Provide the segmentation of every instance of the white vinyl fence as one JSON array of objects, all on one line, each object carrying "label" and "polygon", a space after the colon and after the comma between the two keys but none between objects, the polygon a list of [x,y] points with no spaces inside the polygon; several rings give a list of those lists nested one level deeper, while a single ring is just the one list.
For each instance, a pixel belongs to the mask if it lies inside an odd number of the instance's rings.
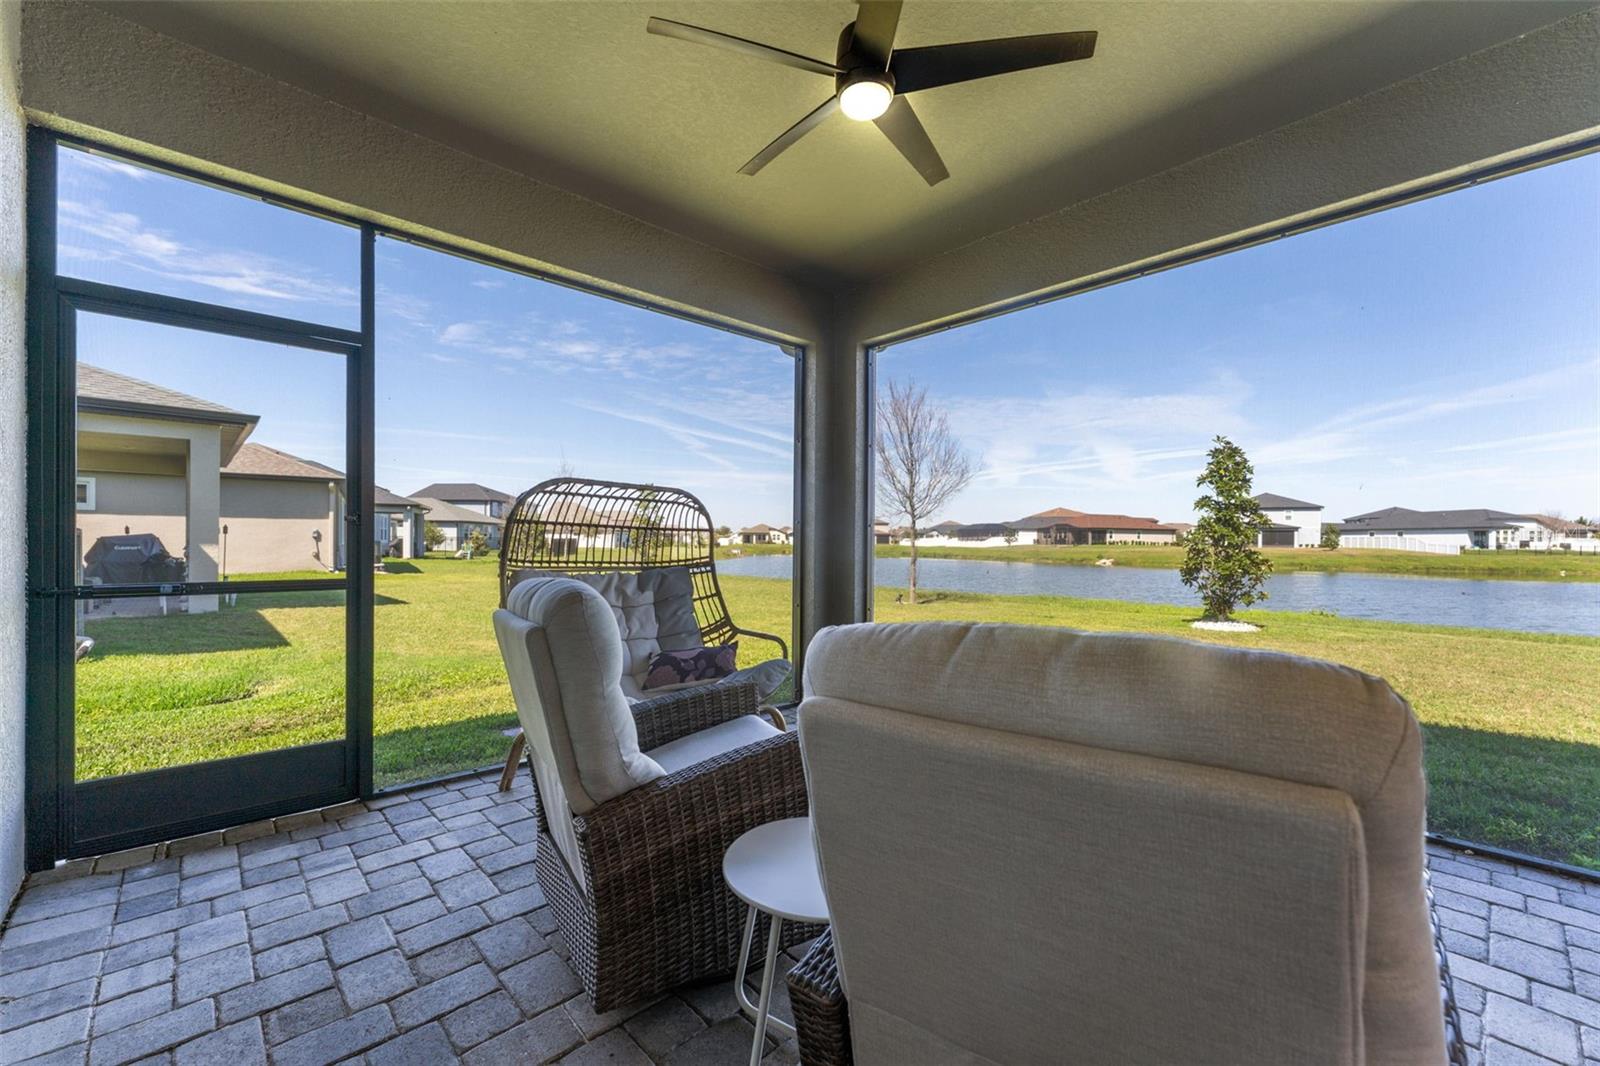
[{"label": "white vinyl fence", "polygon": [[1446,555],[1459,555],[1462,549],[1461,544],[1427,540],[1417,537],[1390,535],[1355,534],[1351,535],[1341,535],[1340,548],[1360,548],[1383,549]]}]

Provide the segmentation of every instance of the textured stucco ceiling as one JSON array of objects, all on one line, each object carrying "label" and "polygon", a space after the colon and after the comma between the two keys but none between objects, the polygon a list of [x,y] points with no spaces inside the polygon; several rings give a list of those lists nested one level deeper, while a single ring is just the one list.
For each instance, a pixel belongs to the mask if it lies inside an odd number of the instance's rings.
[{"label": "textured stucco ceiling", "polygon": [[453,146],[797,276],[836,283],[875,276],[1174,166],[1559,19],[1588,5],[1540,0],[1470,3],[1002,3],[907,0],[897,44],[908,46],[1060,30],[1098,29],[1099,53],[1088,61],[928,91],[912,98],[953,176],[929,189],[871,126],[835,118],[753,178],[735,172],[752,153],[827,96],[831,83],[822,77],[644,33],[649,14],[704,25],[827,59],[856,5],[842,0],[756,3],[694,2],[531,3],[425,2],[158,2],[106,4],[107,10]]}]

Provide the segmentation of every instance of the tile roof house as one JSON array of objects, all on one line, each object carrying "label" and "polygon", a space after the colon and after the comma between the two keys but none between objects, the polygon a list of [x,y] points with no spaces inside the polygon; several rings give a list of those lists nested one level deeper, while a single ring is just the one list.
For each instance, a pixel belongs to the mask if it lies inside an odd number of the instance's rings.
[{"label": "tile roof house", "polygon": [[432,483],[411,494],[411,498],[425,498],[439,500],[495,518],[503,518],[506,512],[515,502],[515,497],[477,483]]},{"label": "tile roof house", "polygon": [[1390,507],[1348,517],[1339,527],[1342,548],[1397,548],[1402,550],[1541,549],[1550,547],[1558,538],[1534,517],[1486,508],[1419,510],[1401,507]]},{"label": "tile roof house", "polygon": [[[258,426],[259,417],[172,388],[82,362],[78,363],[77,524],[81,556],[102,536],[145,533],[155,535],[171,555],[186,560],[187,581],[215,581],[230,574],[338,570],[344,566],[346,501],[343,474],[337,469],[248,439]],[[214,609],[216,597],[192,596],[187,606],[192,612]]]},{"label": "tile roof house", "polygon": [[1272,523],[1271,527],[1259,535],[1257,545],[1267,547],[1316,547],[1320,544],[1323,505],[1271,493],[1262,493],[1252,497]]},{"label": "tile roof house", "polygon": [[503,518],[489,515],[477,510],[445,500],[424,495],[416,495],[411,498],[427,509],[426,524],[439,529],[445,535],[438,550],[453,552],[463,549],[474,531],[482,533],[490,550],[499,548],[504,524]]}]

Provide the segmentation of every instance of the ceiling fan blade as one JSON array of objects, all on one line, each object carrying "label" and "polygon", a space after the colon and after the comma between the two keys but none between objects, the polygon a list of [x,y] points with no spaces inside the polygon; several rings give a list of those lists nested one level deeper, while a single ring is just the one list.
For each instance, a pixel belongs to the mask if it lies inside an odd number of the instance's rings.
[{"label": "ceiling fan blade", "polygon": [[833,64],[720,32],[661,18],[652,17],[647,20],[647,32],[740,53],[752,57],[778,63],[810,72],[830,76],[840,73],[839,68]]},{"label": "ceiling fan blade", "polygon": [[909,102],[904,97],[896,95],[887,111],[874,122],[931,187],[948,178],[949,172]]},{"label": "ceiling fan blade", "polygon": [[838,96],[830,96],[826,101],[801,119],[760,151],[739,169],[739,173],[753,176],[780,154],[797,142],[805,135],[838,110]]},{"label": "ceiling fan blade", "polygon": [[853,39],[853,50],[862,56],[874,60],[881,69],[886,69],[891,55],[902,4],[900,0],[859,0],[859,11],[854,24]]},{"label": "ceiling fan blade", "polygon": [[908,93],[1038,67],[1090,58],[1094,54],[1097,31],[1083,31],[966,42],[898,50],[893,54],[891,65],[897,93]]}]

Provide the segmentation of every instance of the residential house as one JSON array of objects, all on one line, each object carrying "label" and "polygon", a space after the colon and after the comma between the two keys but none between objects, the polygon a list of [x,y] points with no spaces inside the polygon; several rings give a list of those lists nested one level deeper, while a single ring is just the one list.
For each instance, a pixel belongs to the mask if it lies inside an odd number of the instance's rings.
[{"label": "residential house", "polygon": [[426,498],[440,500],[468,510],[475,511],[488,517],[503,519],[515,502],[515,497],[476,483],[433,483],[411,494],[411,498]]},{"label": "residential house", "polygon": [[374,486],[374,535],[378,557],[390,556],[406,559],[422,557],[426,551],[424,531],[428,508],[412,499],[398,495],[380,486]]},{"label": "residential house", "polygon": [[1271,493],[1260,493],[1253,498],[1273,525],[1258,535],[1257,544],[1264,547],[1316,547],[1320,545],[1323,509],[1321,505]]},{"label": "residential house", "polygon": [[425,496],[413,496],[412,500],[427,510],[426,524],[438,528],[444,536],[438,550],[454,552],[465,548],[473,532],[482,533],[490,550],[499,548],[504,519],[439,499]]},{"label": "residential house", "polygon": [[764,523],[759,523],[739,530],[737,535],[739,543],[748,545],[757,544],[786,543],[787,538],[783,531]]},{"label": "residential house", "polygon": [[1037,533],[1033,530],[1019,530],[1009,523],[978,523],[959,526],[949,534],[949,538],[961,547],[992,547],[1035,543]]},{"label": "residential house", "polygon": [[[337,469],[248,440],[260,418],[168,387],[80,362],[77,368],[78,389],[76,510],[79,558],[103,536],[144,533],[156,536],[171,556],[184,560],[186,581],[215,581],[232,574],[343,569],[345,552],[346,504],[343,474]],[[192,596],[187,605],[190,612],[215,609],[215,596]]]},{"label": "residential house", "polygon": [[1087,513],[1066,508],[1053,508],[1006,524],[1021,533],[1032,533],[1033,543],[1056,545],[1073,545],[1131,543],[1175,543],[1177,531],[1153,518],[1111,513]]},{"label": "residential house", "polygon": [[893,543],[891,526],[883,519],[874,517],[873,522],[873,539],[875,544],[881,545]]},{"label": "residential house", "polygon": [[1400,507],[1391,507],[1348,517],[1339,527],[1342,548],[1387,548],[1422,551],[1445,551],[1507,549],[1548,549],[1556,540],[1549,528],[1533,517],[1486,508],[1424,511]]}]

